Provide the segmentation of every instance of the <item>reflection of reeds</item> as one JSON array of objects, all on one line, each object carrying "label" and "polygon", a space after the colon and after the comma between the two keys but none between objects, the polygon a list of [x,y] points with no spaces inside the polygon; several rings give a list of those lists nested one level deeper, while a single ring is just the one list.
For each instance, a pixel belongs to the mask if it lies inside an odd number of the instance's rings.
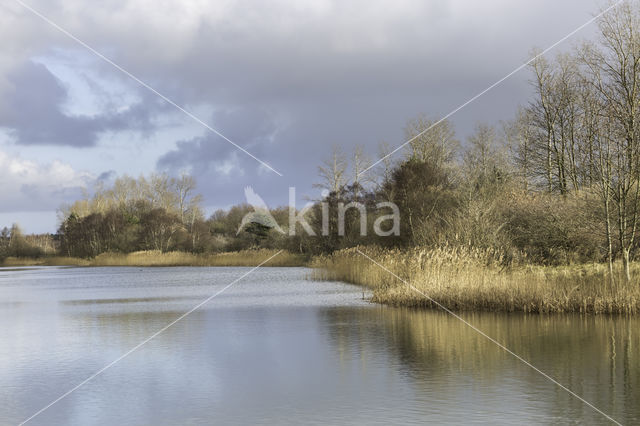
[{"label": "reflection of reeds", "polygon": [[[64,265],[83,266],[257,266],[276,254],[277,250],[262,249],[258,250],[246,250],[235,252],[202,255],[182,252],[173,252],[163,253],[159,251],[143,251],[126,254],[114,253],[104,253],[91,260],[60,257],[47,257],[39,259],[7,258],[1,266],[60,266]],[[306,264],[306,258],[302,256],[283,251],[268,262],[263,266],[302,266]]]},{"label": "reflection of reeds", "polygon": [[[362,358],[383,352],[394,356],[411,379],[412,387],[423,405],[441,409],[448,404],[465,403],[463,408],[451,406],[460,413],[473,405],[474,393],[497,400],[507,393],[522,394],[540,412],[539,423],[563,422],[564,417],[577,424],[592,422],[597,414],[590,410],[580,400],[561,390],[474,330],[445,312],[437,310],[383,307],[379,309],[362,309],[356,310],[336,309],[328,310],[331,341],[341,354],[341,360],[355,356]],[[460,314],[464,319],[624,424],[637,424],[640,413],[639,397],[640,383],[640,317],[568,314],[544,315],[465,312]],[[491,408],[505,418],[521,418],[523,406],[503,407],[499,405]]]},{"label": "reflection of reeds", "polygon": [[[473,249],[459,248],[388,250],[372,247],[360,247],[361,251],[413,285],[433,299],[451,309],[466,310],[545,312],[635,313],[640,311],[640,288],[636,282],[640,269],[636,263],[632,267],[633,281],[625,285],[622,276],[614,277],[615,285],[611,286],[606,265],[594,264],[551,267],[537,266],[516,266],[506,269],[500,266],[500,260],[493,252]],[[373,301],[398,306],[433,306],[429,300],[360,254],[354,249],[347,249],[314,260],[312,266],[316,267],[312,277],[317,279],[340,280],[373,288]]]}]

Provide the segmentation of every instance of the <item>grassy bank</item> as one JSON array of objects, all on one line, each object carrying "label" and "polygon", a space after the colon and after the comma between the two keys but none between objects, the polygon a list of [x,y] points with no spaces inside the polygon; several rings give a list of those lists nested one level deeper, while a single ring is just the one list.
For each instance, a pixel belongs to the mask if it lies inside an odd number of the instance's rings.
[{"label": "grassy bank", "polygon": [[[616,276],[612,285],[609,279],[606,265],[596,264],[551,267],[537,266],[523,266],[504,268],[492,253],[479,250],[455,249],[411,249],[406,251],[361,247],[361,251],[439,303],[453,310],[462,311],[518,311],[544,313],[560,312],[607,313],[640,313],[640,287],[638,283],[640,265],[632,264],[632,283],[625,284],[621,276]],[[319,279],[344,281],[372,288],[374,302],[399,306],[422,307],[437,307],[429,299],[412,289],[395,277],[360,254],[354,249],[347,249],[328,256],[313,259],[314,278]]]},{"label": "grassy bank", "polygon": [[[135,266],[144,267],[167,266],[257,266],[276,254],[278,250],[259,249],[261,250],[247,250],[215,254],[196,254],[181,252],[172,252],[164,253],[157,251],[143,251],[126,254],[114,253],[104,253],[93,259],[86,259],[63,257],[45,257],[37,259],[23,258],[7,258],[0,265],[9,267],[22,266]],[[277,266],[281,267],[302,266],[307,265],[307,257],[283,251],[268,262],[264,266]]]}]

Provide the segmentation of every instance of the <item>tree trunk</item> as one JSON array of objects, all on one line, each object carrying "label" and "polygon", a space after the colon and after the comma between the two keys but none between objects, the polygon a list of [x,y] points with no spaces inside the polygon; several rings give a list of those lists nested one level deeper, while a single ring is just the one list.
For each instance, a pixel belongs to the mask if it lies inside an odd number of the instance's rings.
[{"label": "tree trunk", "polygon": [[610,282],[610,286],[613,287],[614,282],[613,269],[613,249],[611,231],[610,217],[609,204],[609,197],[608,192],[605,198],[605,206],[606,228],[606,233],[608,254],[608,262]]},{"label": "tree trunk", "polygon": [[629,261],[630,253],[630,249],[628,248],[623,248],[622,251],[623,264],[626,282],[628,283],[631,281],[630,272]]}]

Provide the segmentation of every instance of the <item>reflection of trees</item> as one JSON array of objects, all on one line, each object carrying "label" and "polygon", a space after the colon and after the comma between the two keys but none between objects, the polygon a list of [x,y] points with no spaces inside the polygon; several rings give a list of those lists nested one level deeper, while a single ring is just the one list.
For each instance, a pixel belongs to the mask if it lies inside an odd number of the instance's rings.
[{"label": "reflection of trees", "polygon": [[[525,391],[524,397],[539,399],[548,407],[550,416],[597,419],[599,414],[458,320],[443,312],[379,307],[375,309],[346,310],[332,309],[325,312],[330,328],[329,335],[342,357],[355,352],[365,359],[370,354],[384,350],[410,380],[413,387],[426,396],[455,389],[458,383],[476,381],[484,386],[499,387],[507,380],[511,383],[516,379],[518,386],[514,392]],[[464,314],[465,319],[585,399],[623,423],[635,423],[640,417],[640,343],[640,320],[636,318],[568,315],[539,316],[488,314]]]}]

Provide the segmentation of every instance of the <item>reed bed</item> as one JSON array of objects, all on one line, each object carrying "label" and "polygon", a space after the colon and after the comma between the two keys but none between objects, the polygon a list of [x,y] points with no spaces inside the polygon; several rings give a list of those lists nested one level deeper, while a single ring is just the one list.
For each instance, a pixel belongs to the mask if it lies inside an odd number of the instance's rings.
[{"label": "reed bed", "polygon": [[90,262],[89,260],[77,258],[56,256],[48,256],[44,257],[38,258],[9,257],[0,262],[0,266],[5,267],[43,266],[89,266]]},{"label": "reed bed", "polygon": [[[543,313],[560,312],[604,313],[621,313],[634,314],[640,312],[640,289],[639,285],[640,265],[632,264],[632,283],[625,283],[621,274],[610,280],[607,265],[599,264],[574,265],[553,267],[537,266],[514,266],[507,268],[501,266],[501,259],[493,251],[459,248],[389,250],[372,247],[361,247],[341,251],[314,259],[311,265],[314,269],[312,276],[316,279],[344,281],[372,288],[373,294],[372,301],[397,306],[420,307],[437,307],[437,303],[455,311],[494,311]],[[426,295],[426,297],[360,254],[358,250],[370,257]]]},{"label": "reed bed", "polygon": [[[256,266],[266,261],[277,253],[278,250],[260,249],[214,254],[196,254],[181,252],[142,251],[125,254],[119,253],[104,253],[92,259],[83,259],[63,257],[44,257],[40,259],[16,258],[7,258],[1,266],[135,266],[139,267],[182,266]],[[306,266],[307,258],[301,255],[283,251],[262,266],[281,267]]]}]

